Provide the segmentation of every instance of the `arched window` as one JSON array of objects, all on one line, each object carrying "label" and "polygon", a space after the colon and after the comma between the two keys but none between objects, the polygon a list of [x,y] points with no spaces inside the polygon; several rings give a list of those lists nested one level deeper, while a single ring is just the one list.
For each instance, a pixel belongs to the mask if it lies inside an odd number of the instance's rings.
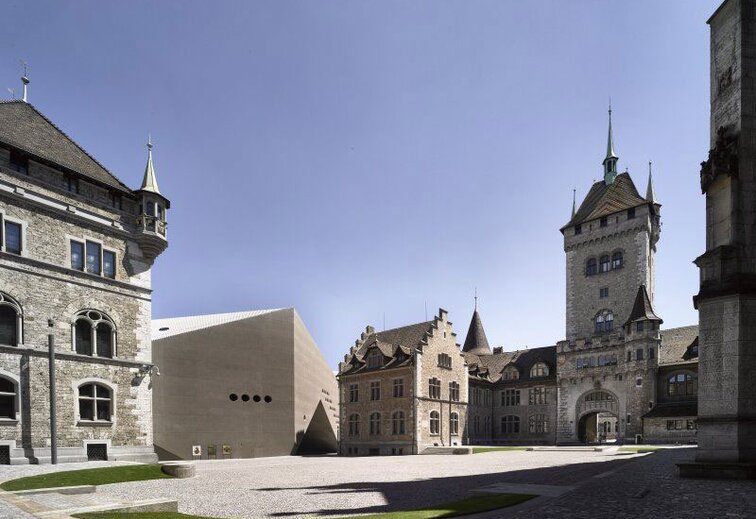
[{"label": "arched window", "polygon": [[687,396],[693,396],[697,395],[697,378],[693,375],[689,373],[678,373],[668,377],[668,395],[672,397]]},{"label": "arched window", "polygon": [[360,415],[355,413],[349,416],[348,427],[349,436],[359,436],[360,432]]},{"label": "arched window", "polygon": [[519,434],[520,430],[520,417],[512,415],[503,416],[501,420],[501,432],[504,434]]},{"label": "arched window", "polygon": [[595,391],[586,395],[584,399],[586,401],[593,401],[597,402],[604,401],[612,401],[615,399],[611,393],[604,391]]},{"label": "arched window", "polygon": [[435,435],[439,434],[440,426],[440,421],[439,414],[436,410],[430,412],[430,434]]},{"label": "arched window", "polygon": [[509,365],[503,370],[502,375],[503,380],[519,380],[519,370],[515,366]]},{"label": "arched window", "polygon": [[542,377],[548,376],[549,372],[549,368],[544,362],[538,362],[531,367],[530,374],[531,378]]},{"label": "arched window", "polygon": [[612,261],[611,265],[612,269],[618,269],[623,267],[623,253],[620,251],[618,251],[613,253],[612,257]]},{"label": "arched window", "polygon": [[115,326],[111,319],[101,312],[93,310],[85,310],[78,313],[74,319],[73,332],[73,340],[76,353],[85,355],[111,358],[115,356],[116,336],[116,331]]},{"label": "arched window", "polygon": [[8,295],[0,292],[0,344],[4,345],[19,346],[22,342],[22,326],[23,320],[20,305]]},{"label": "arched window", "polygon": [[457,435],[459,430],[459,417],[457,413],[453,411],[450,415],[450,434],[455,435]]},{"label": "arched window", "polygon": [[17,391],[15,382],[7,378],[0,376],[0,419],[9,419],[14,420],[16,419],[17,403]]},{"label": "arched window", "polygon": [[610,269],[610,260],[609,255],[602,255],[599,260],[599,272],[604,273],[609,271]]},{"label": "arched window", "polygon": [[613,322],[614,318],[612,312],[608,310],[604,310],[597,315],[595,321],[595,333],[601,333],[613,330]]},{"label": "arched window", "polygon": [[381,435],[381,416],[379,412],[375,412],[370,415],[369,422],[369,431],[370,435]]},{"label": "arched window", "polygon": [[111,421],[112,411],[112,394],[110,389],[104,385],[96,383],[88,383],[80,386],[78,399],[79,403],[79,420],[84,421]]},{"label": "arched window", "polygon": [[589,258],[586,264],[586,275],[588,276],[595,275],[597,272],[597,263],[595,258]]},{"label": "arched window", "polygon": [[392,434],[397,435],[401,435],[405,434],[405,419],[403,411],[395,411],[392,416]]}]

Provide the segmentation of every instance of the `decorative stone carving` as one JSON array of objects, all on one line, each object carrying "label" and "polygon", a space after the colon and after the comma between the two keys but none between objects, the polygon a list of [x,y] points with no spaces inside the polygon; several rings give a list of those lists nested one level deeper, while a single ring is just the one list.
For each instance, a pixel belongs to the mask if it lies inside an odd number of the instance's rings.
[{"label": "decorative stone carving", "polygon": [[722,175],[727,175],[736,178],[738,177],[738,135],[732,132],[723,126],[720,126],[717,131],[717,136],[714,148],[709,151],[708,160],[701,163],[700,177],[702,193],[706,193],[708,188],[717,176]]}]

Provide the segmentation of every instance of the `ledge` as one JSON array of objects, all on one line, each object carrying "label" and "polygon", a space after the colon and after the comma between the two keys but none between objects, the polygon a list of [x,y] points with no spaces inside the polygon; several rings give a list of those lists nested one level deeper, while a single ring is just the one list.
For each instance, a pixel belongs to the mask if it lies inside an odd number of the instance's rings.
[{"label": "ledge", "polygon": [[[153,366],[152,362],[127,359],[121,358],[93,357],[65,351],[60,351],[56,349],[55,355],[56,359],[97,364],[104,364],[118,366],[138,368],[142,366]],[[27,354],[28,355],[48,357],[49,352],[47,347],[39,348],[32,347],[0,345],[0,353],[7,353],[21,355]]]},{"label": "ledge", "polygon": [[79,427],[86,427],[107,428],[111,427],[114,425],[112,421],[96,421],[78,420],[76,424],[78,428]]},{"label": "ledge", "polygon": [[19,421],[16,419],[0,419],[0,427],[5,426],[14,426],[18,425]]}]

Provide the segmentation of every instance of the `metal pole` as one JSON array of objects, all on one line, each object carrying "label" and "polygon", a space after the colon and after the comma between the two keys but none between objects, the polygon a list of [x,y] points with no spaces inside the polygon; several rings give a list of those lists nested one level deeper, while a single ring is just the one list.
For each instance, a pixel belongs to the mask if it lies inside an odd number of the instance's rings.
[{"label": "metal pole", "polygon": [[48,334],[49,362],[50,411],[50,426],[51,442],[50,446],[51,450],[51,464],[57,464],[57,434],[56,411],[56,395],[55,382],[56,384],[55,366],[54,333]]}]

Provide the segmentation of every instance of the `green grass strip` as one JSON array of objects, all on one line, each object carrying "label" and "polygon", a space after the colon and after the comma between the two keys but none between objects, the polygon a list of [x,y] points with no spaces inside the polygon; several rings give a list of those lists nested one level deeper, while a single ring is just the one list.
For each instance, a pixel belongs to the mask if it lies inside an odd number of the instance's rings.
[{"label": "green grass strip", "polygon": [[160,465],[154,464],[134,465],[56,472],[11,480],[0,484],[0,488],[7,491],[15,491],[85,485],[101,485],[113,483],[159,479],[172,477],[162,472]]},{"label": "green grass strip", "polygon": [[500,451],[526,451],[527,447],[502,446],[504,447],[473,447],[473,454],[477,454],[482,453]]},{"label": "green grass strip", "polygon": [[519,504],[538,496],[521,494],[493,494],[489,495],[480,495],[453,502],[413,510],[389,512],[371,515],[349,517],[344,519],[427,519],[453,517],[485,512]]},{"label": "green grass strip", "polygon": [[665,447],[643,446],[634,446],[630,447],[620,447],[617,452],[628,452],[632,453],[645,452],[652,452],[656,451],[665,450]]},{"label": "green grass strip", "polygon": [[190,515],[175,512],[142,512],[136,513],[114,512],[97,512],[93,513],[74,514],[72,517],[83,519],[216,519],[211,517]]}]

